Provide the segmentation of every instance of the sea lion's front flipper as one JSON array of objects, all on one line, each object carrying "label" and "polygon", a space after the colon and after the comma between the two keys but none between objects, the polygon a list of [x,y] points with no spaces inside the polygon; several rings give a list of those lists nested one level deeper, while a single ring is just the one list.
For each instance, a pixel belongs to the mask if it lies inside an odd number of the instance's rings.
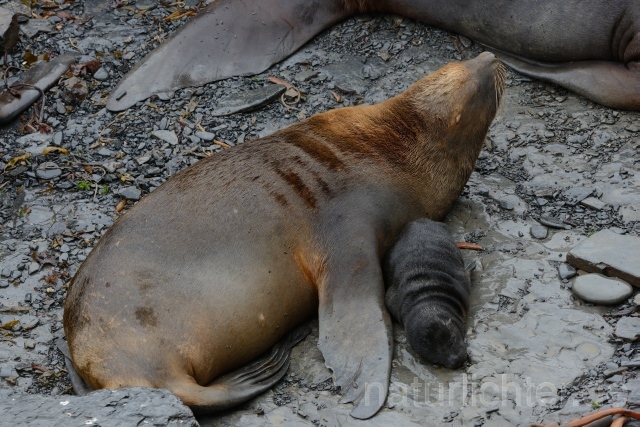
[{"label": "sea lion's front flipper", "polygon": [[388,390],[392,353],[392,326],[389,315],[384,304],[384,287],[379,258],[376,253],[377,245],[363,243],[361,235],[346,240],[339,250],[331,254],[326,262],[326,273],[319,286],[319,348],[323,354],[327,366],[333,370],[335,383],[341,387],[343,395],[342,403],[353,402],[354,406],[351,416],[360,419],[366,419],[375,415],[385,402]]},{"label": "sea lion's front flipper", "polygon": [[562,63],[543,63],[524,58],[494,49],[488,49],[507,65],[520,73],[542,80],[557,84],[608,107],[632,110],[640,110],[640,61],[634,61],[627,63],[608,61],[578,61]]},{"label": "sea lion's front flipper", "polygon": [[319,2],[302,0],[266,0],[254,1],[218,0],[208,5],[195,17],[132,69],[117,86],[107,101],[107,108],[112,111],[121,111],[154,94],[191,86],[197,86],[234,76],[257,74],[290,55],[319,32],[346,17],[345,7],[337,7],[334,1]]}]

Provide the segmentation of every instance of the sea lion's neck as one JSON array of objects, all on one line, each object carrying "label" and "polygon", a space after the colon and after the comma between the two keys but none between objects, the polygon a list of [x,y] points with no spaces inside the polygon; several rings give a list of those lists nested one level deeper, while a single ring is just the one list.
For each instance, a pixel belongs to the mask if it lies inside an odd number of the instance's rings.
[{"label": "sea lion's neck", "polygon": [[[362,167],[362,160],[367,159],[395,180],[394,185],[409,191],[431,219],[440,219],[446,214],[461,192],[473,169],[484,139],[461,134],[458,138],[450,132],[448,124],[439,116],[426,114],[401,98],[396,97],[377,105],[358,107],[346,107],[351,111],[346,115],[339,109],[315,116],[301,123],[294,129],[286,129],[280,132],[288,135],[300,145],[300,137],[325,146],[327,154],[320,157],[335,157],[345,168],[343,172],[353,167]],[[318,149],[314,149],[314,154],[319,158]]]}]

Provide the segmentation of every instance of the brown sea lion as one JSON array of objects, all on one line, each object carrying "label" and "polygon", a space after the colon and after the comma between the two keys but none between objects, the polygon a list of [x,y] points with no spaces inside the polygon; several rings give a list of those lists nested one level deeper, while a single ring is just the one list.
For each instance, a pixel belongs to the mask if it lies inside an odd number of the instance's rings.
[{"label": "brown sea lion", "polygon": [[[384,287],[380,259],[406,223],[423,216],[439,220],[450,210],[472,171],[503,91],[504,68],[492,53],[484,53],[472,60],[448,65],[422,79],[400,95],[376,105],[342,108],[319,114],[259,140],[207,158],[170,178],[126,213],[104,235],[73,278],[65,305],[64,328],[76,370],[94,389],[138,386],[167,387],[198,413],[227,408],[268,389],[286,370],[288,348],[304,334],[295,332],[266,359],[227,375],[260,356],[292,329],[319,313],[319,346],[347,402],[355,402],[353,417],[369,418],[384,404],[388,388],[392,353],[391,321],[384,304]],[[364,398],[368,383],[380,385]]]},{"label": "brown sea lion", "polygon": [[388,310],[397,321],[404,326],[410,346],[424,360],[451,368],[459,367],[467,358],[467,349],[465,341],[467,315],[469,310],[470,288],[470,279],[459,248],[450,233],[446,225],[425,218],[421,218],[406,225],[393,245],[385,255],[382,263],[385,284],[388,288],[385,299]]},{"label": "brown sea lion", "polygon": [[377,12],[398,14],[465,35],[494,50],[502,60],[522,73],[558,84],[609,107],[640,110],[640,0],[603,1],[595,0],[490,0],[259,0],[252,1],[218,0],[207,6],[193,19],[130,71],[108,99],[107,108],[113,111],[123,110],[154,94],[190,86],[196,86],[233,76],[257,74],[290,55],[318,33],[336,23],[356,14]]}]

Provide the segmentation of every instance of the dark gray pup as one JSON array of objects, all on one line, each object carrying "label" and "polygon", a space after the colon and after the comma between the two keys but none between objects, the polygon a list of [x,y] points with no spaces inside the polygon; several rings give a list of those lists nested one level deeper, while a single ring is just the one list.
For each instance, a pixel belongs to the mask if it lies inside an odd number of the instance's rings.
[{"label": "dark gray pup", "polygon": [[386,254],[383,261],[383,268],[385,283],[388,287],[386,295],[386,306],[397,321],[404,326],[411,347],[419,356],[430,362],[453,368],[459,367],[467,358],[465,338],[466,320],[469,309],[470,282],[461,253],[445,224],[424,218],[412,222],[405,226],[396,242]]}]

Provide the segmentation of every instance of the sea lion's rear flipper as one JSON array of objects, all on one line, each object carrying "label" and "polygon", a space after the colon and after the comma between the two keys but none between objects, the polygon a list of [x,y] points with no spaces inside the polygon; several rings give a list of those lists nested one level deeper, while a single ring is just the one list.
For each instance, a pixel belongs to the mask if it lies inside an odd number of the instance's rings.
[{"label": "sea lion's rear flipper", "polygon": [[290,353],[292,348],[309,334],[311,329],[307,323],[289,333],[273,347],[271,352],[265,356],[238,370],[218,378],[208,386],[199,386],[195,381],[168,385],[170,389],[186,404],[196,413],[206,413],[215,412],[231,408],[248,400],[266,391],[278,382],[287,372],[290,362]]},{"label": "sea lion's rear flipper", "polygon": [[354,408],[351,413],[354,418],[367,419],[376,414],[386,400],[388,389],[392,355],[392,324],[384,303],[384,287],[380,262],[375,250],[376,245],[370,245],[370,253],[363,252],[361,238],[354,237],[327,261],[326,275],[319,287],[319,348],[323,354],[327,366],[333,370],[335,383],[342,388],[343,398],[341,403],[354,402]]},{"label": "sea lion's rear flipper", "polygon": [[311,2],[304,0],[262,0],[256,1],[218,0],[208,5],[195,17],[132,69],[114,90],[107,102],[107,108],[112,111],[121,111],[154,94],[191,86],[197,86],[234,76],[257,74],[290,55],[319,32],[346,17],[345,7],[336,7],[335,1]]},{"label": "sea lion's rear flipper", "polygon": [[64,355],[65,361],[65,365],[69,375],[72,386],[75,392],[78,396],[82,396],[94,390],[79,374],[76,370],[72,362],[70,351],[69,347],[66,341],[62,338],[58,338],[55,343],[56,346],[60,352]]},{"label": "sea lion's rear flipper", "polygon": [[543,63],[524,58],[494,49],[488,49],[507,65],[520,73],[542,80],[557,84],[608,107],[632,110],[640,110],[640,61],[632,61],[626,64],[612,61],[578,61],[562,63]]}]

